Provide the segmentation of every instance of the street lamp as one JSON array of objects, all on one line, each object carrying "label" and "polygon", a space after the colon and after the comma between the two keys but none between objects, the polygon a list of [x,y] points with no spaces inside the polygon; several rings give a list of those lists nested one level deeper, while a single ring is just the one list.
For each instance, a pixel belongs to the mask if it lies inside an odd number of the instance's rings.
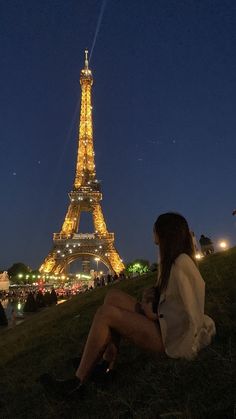
[{"label": "street lamp", "polygon": [[222,250],[226,250],[229,246],[227,242],[228,241],[223,240],[219,242],[219,246]]},{"label": "street lamp", "polygon": [[98,270],[98,262],[101,260],[99,259],[101,258],[97,257],[94,259],[97,263],[97,272]]},{"label": "street lamp", "polygon": [[196,252],[198,253],[195,253],[195,257],[198,261],[199,260],[204,256],[199,252]]}]

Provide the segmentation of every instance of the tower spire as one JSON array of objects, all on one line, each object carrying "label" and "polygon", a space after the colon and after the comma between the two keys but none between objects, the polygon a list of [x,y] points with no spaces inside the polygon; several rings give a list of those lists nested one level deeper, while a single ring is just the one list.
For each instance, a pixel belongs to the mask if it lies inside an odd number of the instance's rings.
[{"label": "tower spire", "polygon": [[76,172],[74,184],[74,188],[77,189],[83,184],[90,180],[94,180],[96,175],[95,168],[93,138],[92,104],[91,94],[92,92],[93,78],[92,73],[88,66],[88,51],[86,48],[85,53],[85,62],[84,67],[81,71],[80,76],[80,81],[82,93],[81,97],[80,118],[79,125],[78,152],[77,159]]}]

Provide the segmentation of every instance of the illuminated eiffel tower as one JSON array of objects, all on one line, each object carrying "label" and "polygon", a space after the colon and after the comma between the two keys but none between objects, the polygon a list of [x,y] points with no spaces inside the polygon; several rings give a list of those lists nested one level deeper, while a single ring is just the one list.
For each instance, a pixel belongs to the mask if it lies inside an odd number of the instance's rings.
[{"label": "illuminated eiffel tower", "polygon": [[[124,265],[117,251],[114,246],[114,233],[109,233],[107,229],[100,203],[102,199],[101,187],[99,182],[96,178],[94,155],[92,112],[91,93],[93,81],[92,73],[88,65],[88,52],[86,49],[85,54],[85,64],[80,75],[80,81],[82,93],[80,115],[77,164],[76,165],[76,172],[73,189],[69,194],[70,202],[60,233],[54,233],[53,238],[53,248],[45,259],[40,268],[40,272],[50,274],[58,274],[67,273],[69,264],[78,259],[82,259],[82,264],[85,271],[89,270],[91,260],[101,261],[112,272],[119,273],[124,269]],[[80,216],[83,211],[91,213],[93,218],[94,232],[85,234],[78,232],[79,228]]]}]

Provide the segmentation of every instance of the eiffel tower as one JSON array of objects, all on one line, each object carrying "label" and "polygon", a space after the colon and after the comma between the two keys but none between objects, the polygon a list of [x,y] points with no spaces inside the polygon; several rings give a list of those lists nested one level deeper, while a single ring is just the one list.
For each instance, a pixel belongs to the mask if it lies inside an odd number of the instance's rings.
[{"label": "eiffel tower", "polygon": [[[86,49],[85,54],[85,63],[80,75],[80,81],[82,93],[81,102],[78,147],[76,173],[73,188],[69,195],[70,201],[66,215],[60,233],[54,233],[53,238],[53,248],[45,259],[40,268],[40,273],[51,274],[67,274],[69,264],[78,259],[82,259],[83,270],[88,272],[90,267],[91,260],[101,261],[111,272],[119,273],[124,269],[124,265],[114,245],[114,233],[108,232],[100,203],[102,199],[101,187],[99,182],[96,178],[95,162],[94,157],[92,111],[91,93],[93,81],[92,73],[89,67],[88,58],[88,52]],[[94,229],[94,233],[78,233],[81,213],[85,211],[92,214]]]}]

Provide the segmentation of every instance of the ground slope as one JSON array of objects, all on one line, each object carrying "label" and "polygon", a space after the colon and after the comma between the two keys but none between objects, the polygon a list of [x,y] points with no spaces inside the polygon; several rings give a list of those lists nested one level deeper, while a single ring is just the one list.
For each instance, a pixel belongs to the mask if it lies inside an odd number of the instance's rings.
[{"label": "ground slope", "polygon": [[[206,282],[206,312],[216,320],[217,336],[213,344],[201,352],[196,360],[190,362],[160,358],[146,353],[126,343],[122,345],[117,367],[117,379],[105,390],[88,384],[87,397],[82,401],[66,403],[50,403],[45,397],[40,386],[36,381],[38,376],[46,371],[65,376],[73,373],[65,360],[81,352],[94,313],[102,301],[109,287],[92,291],[86,294],[78,296],[67,302],[34,315],[33,319],[27,320],[15,329],[0,332],[0,419],[75,418],[141,418],[145,419],[164,418],[204,418],[223,419],[236,417],[236,367],[235,363],[236,353],[235,331],[236,321],[235,317],[236,291],[236,247],[234,249],[207,257],[200,265],[200,269]],[[112,286],[122,289],[137,297],[142,294],[142,289],[155,282],[154,274],[134,280],[128,280]]]}]

